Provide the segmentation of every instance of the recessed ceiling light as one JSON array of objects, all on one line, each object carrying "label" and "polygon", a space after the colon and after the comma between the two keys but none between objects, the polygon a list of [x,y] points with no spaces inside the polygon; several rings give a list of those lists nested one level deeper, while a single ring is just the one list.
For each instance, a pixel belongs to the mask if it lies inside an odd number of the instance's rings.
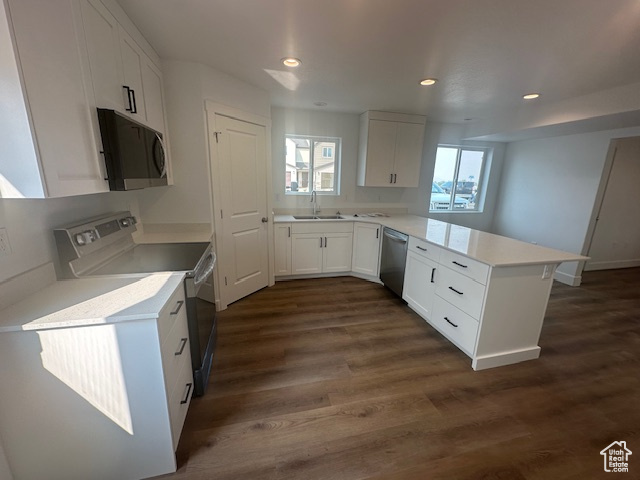
[{"label": "recessed ceiling light", "polygon": [[523,99],[527,100],[536,99],[540,97],[540,94],[538,93],[531,93],[523,95]]},{"label": "recessed ceiling light", "polygon": [[318,107],[323,107],[327,106],[327,102],[319,101],[315,102],[314,101],[314,105]]},{"label": "recessed ceiling light", "polygon": [[420,85],[427,86],[434,85],[437,81],[437,79],[433,78],[427,78],[420,81]]},{"label": "recessed ceiling light", "polygon": [[282,62],[285,66],[290,67],[297,67],[303,63],[299,59],[292,57],[287,57],[282,59]]}]

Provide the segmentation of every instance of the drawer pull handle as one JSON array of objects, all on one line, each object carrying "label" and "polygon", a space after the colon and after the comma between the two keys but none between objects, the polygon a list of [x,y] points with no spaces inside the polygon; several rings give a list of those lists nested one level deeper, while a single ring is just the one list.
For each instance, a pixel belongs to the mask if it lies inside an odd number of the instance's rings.
[{"label": "drawer pull handle", "polygon": [[463,292],[461,292],[450,286],[448,288],[454,292],[460,295],[463,295]]},{"label": "drawer pull handle", "polygon": [[420,246],[416,246],[416,248],[422,251],[427,252],[427,249]]},{"label": "drawer pull handle", "polygon": [[456,328],[458,328],[458,325],[455,324],[450,320],[446,317],[443,318],[451,325]]},{"label": "drawer pull handle", "polygon": [[186,384],[187,391],[186,389],[186,394],[183,400],[181,400],[180,404],[182,405],[187,403],[190,395],[191,390],[193,385],[192,383],[188,383],[189,384]]},{"label": "drawer pull handle", "polygon": [[175,352],[175,356],[181,356],[187,343],[188,338],[182,338],[181,340],[181,344],[178,350],[178,351]]},{"label": "drawer pull handle", "polygon": [[181,309],[184,303],[185,302],[181,300],[176,303],[176,309],[172,312],[170,312],[170,315],[177,315],[178,313]]},{"label": "drawer pull handle", "polygon": [[434,281],[434,277],[436,269],[437,268],[432,268],[431,279],[431,283],[435,283]]},{"label": "drawer pull handle", "polygon": [[452,261],[452,263],[460,267],[464,268],[468,268],[468,266],[457,262],[458,261]]}]

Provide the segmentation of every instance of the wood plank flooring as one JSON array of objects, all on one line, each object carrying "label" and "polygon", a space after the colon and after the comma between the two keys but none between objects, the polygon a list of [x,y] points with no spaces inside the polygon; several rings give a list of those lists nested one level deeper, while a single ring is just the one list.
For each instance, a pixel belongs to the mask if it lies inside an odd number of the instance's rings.
[{"label": "wood plank flooring", "polygon": [[[164,479],[339,480],[506,479],[588,479],[609,478],[640,479],[640,269],[585,273],[581,288],[554,284],[540,343],[543,351],[539,360],[474,373],[470,359],[441,336],[384,287],[350,277],[280,282],[236,303],[219,314],[219,345],[207,394],[192,401],[178,450],[179,470]],[[601,450],[614,441],[624,440],[632,451],[629,474],[604,474]]]}]

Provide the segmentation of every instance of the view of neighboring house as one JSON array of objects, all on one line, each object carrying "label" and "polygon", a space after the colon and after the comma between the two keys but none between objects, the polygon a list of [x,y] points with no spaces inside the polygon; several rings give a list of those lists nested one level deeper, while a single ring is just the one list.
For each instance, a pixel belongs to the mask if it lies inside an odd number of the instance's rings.
[{"label": "view of neighboring house", "polygon": [[335,184],[336,156],[336,143],[332,141],[315,140],[307,138],[288,136],[286,140],[286,172],[285,187],[287,192],[292,192],[333,191]]}]

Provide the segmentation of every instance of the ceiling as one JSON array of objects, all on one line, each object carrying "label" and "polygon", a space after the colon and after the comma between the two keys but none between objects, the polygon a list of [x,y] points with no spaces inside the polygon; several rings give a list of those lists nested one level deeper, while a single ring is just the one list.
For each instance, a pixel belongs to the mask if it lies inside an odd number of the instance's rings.
[{"label": "ceiling", "polygon": [[[640,82],[640,0],[246,0],[117,0],[162,58],[179,59],[206,64],[267,91],[274,106],[315,109],[314,102],[326,102],[325,110],[360,113],[368,109],[424,114],[431,120],[456,123],[476,122],[521,110],[559,105],[572,99]],[[302,65],[294,70],[283,66],[280,60],[288,55],[302,59]],[[424,77],[437,77],[438,83],[430,88],[418,85]],[[539,100],[524,101],[522,95],[531,92],[541,92]]]}]

